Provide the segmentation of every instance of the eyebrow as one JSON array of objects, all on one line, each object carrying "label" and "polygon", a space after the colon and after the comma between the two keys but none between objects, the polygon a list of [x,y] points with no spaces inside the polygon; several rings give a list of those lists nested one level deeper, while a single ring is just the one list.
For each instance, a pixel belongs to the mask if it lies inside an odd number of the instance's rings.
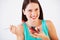
[{"label": "eyebrow", "polygon": [[[33,9],[36,10],[38,10],[38,8]],[[29,11],[32,11],[32,9],[29,9]]]}]

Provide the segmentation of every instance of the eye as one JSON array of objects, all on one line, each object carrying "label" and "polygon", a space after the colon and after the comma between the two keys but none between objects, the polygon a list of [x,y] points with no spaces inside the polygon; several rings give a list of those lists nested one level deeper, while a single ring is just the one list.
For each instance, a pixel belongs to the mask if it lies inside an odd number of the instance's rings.
[{"label": "eye", "polygon": [[27,11],[32,12],[31,8],[30,10]]},{"label": "eye", "polygon": [[36,8],[35,11],[38,11],[38,8]]}]

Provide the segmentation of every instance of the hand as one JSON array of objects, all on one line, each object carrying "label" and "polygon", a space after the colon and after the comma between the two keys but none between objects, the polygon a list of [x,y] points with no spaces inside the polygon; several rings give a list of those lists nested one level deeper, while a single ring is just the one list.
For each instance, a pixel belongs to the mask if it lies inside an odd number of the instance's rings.
[{"label": "hand", "polygon": [[24,40],[24,36],[22,30],[21,32],[22,29],[20,25],[16,27],[17,26],[11,25],[10,27],[10,31],[14,34],[16,35],[17,39],[18,40]]},{"label": "hand", "polygon": [[16,26],[12,25],[10,25],[10,31],[15,34],[17,33],[15,32],[16,30]]},{"label": "hand", "polygon": [[30,32],[31,35],[36,38],[42,38],[42,40],[50,40],[48,36],[46,36],[43,32],[31,34],[33,33]]},{"label": "hand", "polygon": [[20,32],[16,26],[12,25],[10,25],[10,30],[13,34],[18,35],[20,34]]}]

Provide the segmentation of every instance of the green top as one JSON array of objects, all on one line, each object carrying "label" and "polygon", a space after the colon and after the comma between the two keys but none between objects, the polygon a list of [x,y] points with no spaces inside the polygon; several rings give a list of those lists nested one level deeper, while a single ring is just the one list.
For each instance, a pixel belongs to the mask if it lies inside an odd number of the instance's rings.
[{"label": "green top", "polygon": [[[27,24],[25,22],[22,24],[24,28],[24,40],[42,40],[42,38],[36,38],[31,36],[29,32]],[[48,31],[47,24],[46,26],[46,21],[44,20],[42,20],[42,31],[46,34],[44,35],[49,36]]]}]

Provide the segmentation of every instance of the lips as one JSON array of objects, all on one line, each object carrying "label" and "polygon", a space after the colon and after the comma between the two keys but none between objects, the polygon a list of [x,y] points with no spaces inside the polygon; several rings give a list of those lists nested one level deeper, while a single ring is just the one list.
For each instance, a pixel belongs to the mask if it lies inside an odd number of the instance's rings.
[{"label": "lips", "polygon": [[32,19],[36,19],[36,17],[32,17]]},{"label": "lips", "polygon": [[36,19],[38,17],[36,16],[31,16],[32,19]]}]

